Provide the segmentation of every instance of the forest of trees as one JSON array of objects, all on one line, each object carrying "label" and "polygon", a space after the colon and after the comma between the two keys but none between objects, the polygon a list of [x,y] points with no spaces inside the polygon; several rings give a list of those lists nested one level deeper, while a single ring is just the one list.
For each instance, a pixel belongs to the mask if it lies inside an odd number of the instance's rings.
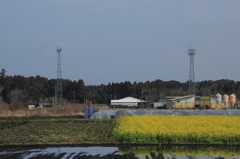
[{"label": "forest of trees", "polygon": [[[157,80],[153,81],[139,82],[132,82],[110,83],[106,85],[96,85],[86,86],[83,80],[74,81],[65,79],[62,81],[63,85],[63,95],[64,101],[75,103],[82,103],[86,100],[91,100],[95,103],[102,104],[109,104],[111,99],[117,99],[125,97],[130,96],[145,100],[149,102],[159,101],[160,98],[164,98],[166,96],[180,96],[188,94],[188,82],[168,81]],[[8,104],[17,106],[22,105],[26,106],[29,104],[36,104],[40,102],[48,102],[52,103],[55,95],[55,91],[56,79],[49,79],[42,77],[38,76],[34,77],[12,76],[6,76],[3,70],[0,74],[0,100],[1,100]],[[202,81],[196,83],[196,95],[202,96],[209,95],[213,95],[217,93],[225,94],[229,94],[234,93],[238,96],[240,96],[240,83],[232,80],[222,79],[223,80],[211,81]]]}]

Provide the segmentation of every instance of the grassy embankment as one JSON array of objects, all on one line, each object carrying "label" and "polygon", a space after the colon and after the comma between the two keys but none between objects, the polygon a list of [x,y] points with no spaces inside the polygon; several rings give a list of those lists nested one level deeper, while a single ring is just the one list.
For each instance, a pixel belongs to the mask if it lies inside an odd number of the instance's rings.
[{"label": "grassy embankment", "polygon": [[18,119],[0,120],[0,145],[17,145],[40,144],[71,144],[92,143],[96,144],[101,143],[110,143],[115,142],[110,139],[110,135],[115,125],[115,120],[96,120],[74,119],[29,119],[23,118],[25,119]]},{"label": "grassy embankment", "polygon": [[141,116],[123,117],[118,120],[116,126],[113,131],[113,137],[118,141],[124,143],[145,143],[178,144],[220,144],[224,145],[235,144],[240,144],[240,117],[236,116],[149,116]]}]

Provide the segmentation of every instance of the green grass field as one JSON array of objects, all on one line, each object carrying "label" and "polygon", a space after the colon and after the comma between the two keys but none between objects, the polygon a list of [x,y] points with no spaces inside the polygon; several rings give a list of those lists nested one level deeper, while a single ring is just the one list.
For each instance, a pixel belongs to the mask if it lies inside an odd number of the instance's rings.
[{"label": "green grass field", "polygon": [[0,145],[10,145],[43,144],[80,144],[84,143],[95,144],[102,143],[100,144],[107,143],[113,143],[114,141],[110,137],[112,131],[115,125],[115,120],[96,120],[74,119],[27,119],[18,119],[0,120]]}]

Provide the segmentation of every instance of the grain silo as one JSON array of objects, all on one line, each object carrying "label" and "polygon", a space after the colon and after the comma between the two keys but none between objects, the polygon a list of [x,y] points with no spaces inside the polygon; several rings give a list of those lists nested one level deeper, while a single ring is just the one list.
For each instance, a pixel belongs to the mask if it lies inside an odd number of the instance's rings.
[{"label": "grain silo", "polygon": [[223,97],[223,102],[226,106],[229,102],[229,96],[226,94],[224,94]]},{"label": "grain silo", "polygon": [[223,97],[223,101],[225,108],[228,108],[229,106],[229,96],[226,94],[224,94]]},{"label": "grain silo", "polygon": [[236,103],[236,95],[235,94],[231,94],[229,98],[230,98],[230,102],[229,100],[230,104],[231,105],[229,106],[234,107]]},{"label": "grain silo", "polygon": [[219,106],[221,104],[222,100],[222,95],[218,93],[216,95],[216,102]]}]

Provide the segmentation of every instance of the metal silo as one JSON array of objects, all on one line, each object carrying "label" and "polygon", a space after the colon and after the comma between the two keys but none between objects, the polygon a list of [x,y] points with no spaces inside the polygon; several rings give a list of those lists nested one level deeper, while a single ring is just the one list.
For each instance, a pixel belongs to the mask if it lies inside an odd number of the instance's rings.
[{"label": "metal silo", "polygon": [[223,102],[226,106],[229,102],[229,97],[226,93],[224,96],[223,94]]},{"label": "metal silo", "polygon": [[235,94],[231,94],[229,98],[230,98],[230,106],[233,107],[236,103],[236,95]]},{"label": "metal silo", "polygon": [[221,104],[222,100],[222,95],[218,93],[217,95],[216,93],[216,100],[217,104]]}]

